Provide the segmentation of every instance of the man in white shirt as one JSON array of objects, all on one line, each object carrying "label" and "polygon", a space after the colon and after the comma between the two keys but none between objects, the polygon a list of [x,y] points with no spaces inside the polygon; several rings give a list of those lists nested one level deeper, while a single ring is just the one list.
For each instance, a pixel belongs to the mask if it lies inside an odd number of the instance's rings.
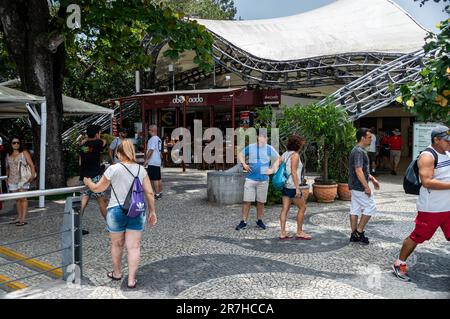
[{"label": "man in white shirt", "polygon": [[155,198],[159,200],[162,196],[161,166],[161,147],[162,143],[161,139],[157,135],[157,126],[152,124],[149,128],[149,132],[151,136],[147,144],[147,149],[145,159],[144,166],[148,166],[147,171],[153,188],[155,192]]},{"label": "man in white shirt", "polygon": [[443,126],[437,126],[432,130],[431,135],[432,144],[424,151],[420,155],[418,162],[419,175],[422,184],[417,202],[417,216],[415,220],[415,228],[409,237],[405,239],[398,258],[392,267],[395,275],[402,281],[409,281],[411,280],[406,270],[406,261],[418,245],[432,238],[439,226],[448,242],[450,239],[450,128]]},{"label": "man in white shirt", "polygon": [[370,130],[372,134],[372,139],[368,152],[368,156],[370,160],[371,171],[370,175],[375,176],[376,172],[376,162],[377,142],[376,131],[374,127],[373,126]]}]

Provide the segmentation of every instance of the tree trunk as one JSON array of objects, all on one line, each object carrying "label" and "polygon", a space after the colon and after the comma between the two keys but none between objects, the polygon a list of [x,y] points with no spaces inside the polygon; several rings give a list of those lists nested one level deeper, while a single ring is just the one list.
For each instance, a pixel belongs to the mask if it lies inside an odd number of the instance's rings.
[{"label": "tree trunk", "polygon": [[[62,120],[63,114],[62,95],[63,73],[65,52],[64,44],[60,44],[55,52],[51,52],[50,44],[54,42],[50,36],[52,30],[49,23],[50,19],[48,0],[1,0],[0,5],[0,17],[9,52],[15,61],[21,80],[22,90],[29,93],[45,97],[47,102],[47,140],[46,163],[46,188],[65,187],[65,180],[62,144]],[[38,134],[34,134],[35,161],[39,161],[40,147]],[[37,133],[39,129],[33,119],[33,133]]]}]

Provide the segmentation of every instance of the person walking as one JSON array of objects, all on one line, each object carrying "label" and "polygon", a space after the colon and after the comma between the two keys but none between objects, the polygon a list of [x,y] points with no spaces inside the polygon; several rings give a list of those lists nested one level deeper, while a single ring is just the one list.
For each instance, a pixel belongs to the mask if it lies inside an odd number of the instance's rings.
[{"label": "person walking", "polygon": [[[394,273],[401,281],[409,281],[411,280],[407,272],[406,265],[406,261],[419,244],[431,239],[438,228],[441,228],[447,241],[450,241],[450,129],[445,126],[437,126],[432,130],[431,135],[432,144],[428,148],[432,149],[436,154],[426,150],[421,153],[418,161],[419,175],[422,184],[417,202],[417,215],[415,221],[415,228],[411,234],[404,241],[397,260],[392,267]],[[435,166],[435,154],[437,157],[437,163]]]},{"label": "person walking", "polygon": [[389,138],[390,152],[390,159],[392,171],[391,172],[392,175],[397,175],[398,167],[401,157],[401,151],[403,143],[400,130],[396,129],[392,132],[394,134]]},{"label": "person walking", "polygon": [[[114,195],[110,198],[106,219],[111,241],[111,251],[113,266],[113,270],[106,275],[113,280],[122,280],[122,267],[121,263],[124,245],[126,246],[128,254],[128,265],[129,271],[127,288],[135,288],[137,283],[136,275],[140,259],[140,248],[142,232],[146,221],[150,225],[156,225],[157,219],[154,201],[154,194],[146,171],[141,165],[137,164],[135,155],[134,146],[129,140],[125,140],[118,146],[117,153],[120,163],[109,166],[98,183],[93,183],[91,179],[87,177],[83,178],[85,183],[93,192],[104,192],[110,185]],[[128,217],[122,208],[125,202],[128,193],[134,182],[134,177],[138,177],[143,187],[148,209],[148,215],[141,213],[138,217],[132,218]]]},{"label": "person walking", "polygon": [[[240,230],[246,228],[249,212],[251,207],[251,203],[256,201],[257,213],[257,226],[265,231],[266,227],[263,221],[264,209],[264,205],[267,200],[268,187],[269,183],[269,175],[278,168],[280,155],[278,153],[272,146],[267,144],[267,134],[266,129],[258,129],[257,134],[257,143],[251,144],[243,149],[238,155],[239,160],[247,174],[244,186],[244,190],[242,212],[242,219],[235,229]],[[275,162],[272,169],[270,169],[270,164],[271,160]],[[249,164],[245,163],[248,156]]]},{"label": "person walking", "polygon": [[379,167],[383,169],[384,170],[388,170],[390,166],[390,147],[389,143],[390,135],[388,131],[384,131],[383,129],[379,129],[379,134],[377,138],[380,140],[379,145],[379,155],[380,163]]},{"label": "person walking", "polygon": [[116,164],[120,162],[120,161],[117,156],[117,151],[118,147],[127,137],[127,129],[123,127],[119,129],[119,137],[116,137],[111,143],[109,149],[109,153],[110,163],[112,164]]},{"label": "person walking", "polygon": [[351,202],[350,219],[351,231],[350,242],[358,242],[364,245],[369,245],[369,239],[365,235],[365,227],[370,219],[376,212],[376,205],[373,192],[369,186],[369,181],[372,182],[376,190],[379,190],[380,186],[379,182],[370,174],[369,169],[370,165],[368,155],[364,149],[371,144],[372,134],[368,128],[359,128],[356,134],[357,144],[353,149],[349,157],[349,188],[351,191]]},{"label": "person walking", "polygon": [[[101,153],[106,145],[106,140],[100,138],[100,127],[97,125],[89,125],[87,129],[87,138],[81,142],[79,155],[80,165],[80,182],[83,186],[84,184],[83,180],[85,176],[92,179],[93,183],[97,183],[101,178],[103,174],[101,164]],[[81,192],[81,215],[82,217],[91,197],[92,198],[96,199],[99,206],[100,212],[103,218],[106,219],[107,209],[107,201],[105,192],[94,193],[89,189]],[[82,230],[83,235],[89,234],[88,230]]]},{"label": "person walking", "polygon": [[[6,159],[6,171],[8,192],[12,193],[28,191],[30,188],[30,183],[35,179],[36,173],[35,167],[30,154],[23,148],[23,144],[20,138],[14,136],[11,141]],[[25,220],[28,212],[28,198],[16,199],[17,218],[10,223],[19,226],[23,226],[27,224]]]},{"label": "person walking", "polygon": [[151,136],[147,144],[147,149],[144,163],[144,167],[148,166],[147,170],[151,182],[156,194],[155,197],[157,199],[162,199],[162,192],[161,169],[161,158],[162,160],[161,151],[161,147],[162,143],[161,139],[157,136],[157,126],[152,124],[149,128],[149,132]]},{"label": "person walking", "polygon": [[[300,159],[299,153],[305,142],[299,135],[292,135],[288,138],[287,147],[287,151],[280,157],[280,162],[286,162],[286,175],[289,176],[282,190],[282,208],[280,214],[280,234],[279,239],[284,240],[292,238],[286,231],[286,225],[287,215],[290,209],[292,202],[298,207],[296,219],[297,223],[297,229],[295,239],[300,240],[310,240],[311,236],[303,231],[303,225],[306,208],[306,201],[300,188],[303,176],[303,165]],[[276,171],[269,170],[269,173],[275,173]]]}]

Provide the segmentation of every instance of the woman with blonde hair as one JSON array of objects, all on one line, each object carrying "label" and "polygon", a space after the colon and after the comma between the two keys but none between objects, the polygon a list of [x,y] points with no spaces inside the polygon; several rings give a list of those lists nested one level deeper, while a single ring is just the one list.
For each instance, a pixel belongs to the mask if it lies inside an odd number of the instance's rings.
[{"label": "woman with blonde hair", "polygon": [[[157,219],[154,202],[154,193],[148,176],[145,168],[136,163],[134,146],[129,140],[125,140],[117,147],[117,155],[120,162],[109,167],[108,168],[98,183],[94,184],[90,178],[84,178],[84,183],[94,192],[101,192],[106,190],[110,185],[112,189],[112,195],[109,202],[106,220],[111,241],[111,250],[113,266],[113,270],[106,275],[113,280],[122,280],[122,271],[121,262],[124,245],[127,248],[129,273],[128,278],[128,288],[135,288],[137,283],[136,275],[140,259],[140,249],[141,237],[146,220],[149,225],[156,225]],[[149,211],[147,218],[145,212],[134,218],[127,216],[127,212],[122,208],[124,204],[129,191],[133,184],[135,177],[139,177],[139,180],[142,184]]]}]

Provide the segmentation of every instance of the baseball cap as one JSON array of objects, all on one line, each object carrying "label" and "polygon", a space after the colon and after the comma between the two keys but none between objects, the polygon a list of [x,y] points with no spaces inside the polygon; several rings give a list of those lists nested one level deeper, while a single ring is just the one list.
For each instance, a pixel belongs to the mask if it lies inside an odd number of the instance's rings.
[{"label": "baseball cap", "polygon": [[393,132],[394,135],[401,135],[401,133],[399,129],[395,129]]},{"label": "baseball cap", "polygon": [[447,126],[441,125],[439,125],[432,130],[431,134],[431,138],[438,137],[439,137],[447,141],[450,141],[450,130]]}]

